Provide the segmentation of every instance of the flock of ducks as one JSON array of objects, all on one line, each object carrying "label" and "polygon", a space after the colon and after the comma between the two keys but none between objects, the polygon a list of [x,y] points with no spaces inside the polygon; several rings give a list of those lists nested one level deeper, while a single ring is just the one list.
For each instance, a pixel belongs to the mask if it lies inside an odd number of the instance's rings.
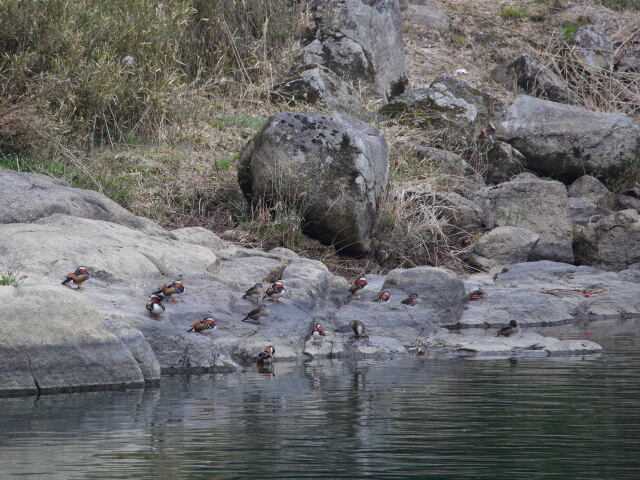
[{"label": "flock of ducks", "polygon": [[[286,294],[286,287],[282,281],[278,280],[265,289],[263,283],[257,283],[246,291],[242,298],[256,303],[256,308],[247,313],[242,321],[260,325],[260,319],[269,316],[270,312],[268,306],[263,302],[268,299],[276,303]],[[173,296],[185,293],[185,288],[183,282],[177,280],[169,284],[164,284],[156,291],[151,294],[145,307],[153,319],[157,319],[165,312],[166,308],[162,301],[174,304],[178,303]],[[74,284],[79,291],[91,275],[87,267],[79,266],[74,272],[68,273],[62,284],[70,287]],[[360,300],[363,292],[368,286],[367,276],[362,275],[355,280],[349,289],[349,299]],[[218,326],[214,317],[208,317],[201,320],[195,320],[187,332],[199,333],[214,329]],[[257,356],[257,363],[262,366],[271,364],[275,356],[275,348],[271,345],[265,347]],[[352,320],[350,326],[356,339],[368,338],[365,324],[359,320]],[[515,320],[511,320],[508,326],[500,329],[496,336],[508,337],[518,332],[519,328]],[[311,332],[312,339],[326,336],[326,331],[320,323],[316,323]],[[410,306],[418,305],[421,300],[417,294],[412,293],[400,303]],[[374,301],[381,303],[386,303],[390,301],[391,295],[389,291],[382,291]]]}]

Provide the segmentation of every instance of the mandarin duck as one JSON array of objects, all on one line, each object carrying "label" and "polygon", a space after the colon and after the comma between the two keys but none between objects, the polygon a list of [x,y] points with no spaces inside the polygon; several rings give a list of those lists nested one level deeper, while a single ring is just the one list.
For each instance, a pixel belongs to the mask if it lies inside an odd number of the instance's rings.
[{"label": "mandarin duck", "polygon": [[468,298],[467,296],[468,301],[476,301],[483,298],[487,297],[487,293],[481,289],[476,289],[468,294]]},{"label": "mandarin duck", "polygon": [[146,305],[146,310],[150,312],[152,318],[157,320],[161,314],[165,313],[165,307],[162,303],[162,299],[159,295],[151,294],[149,301]]},{"label": "mandarin duck", "polygon": [[263,297],[263,300],[267,298],[274,299],[277,304],[279,298],[285,295],[286,291],[284,284],[280,281],[277,281],[267,288]]},{"label": "mandarin duck", "polygon": [[325,336],[326,336],[326,333],[324,328],[321,324],[317,323],[316,323],[311,333],[312,337]]},{"label": "mandarin duck", "polygon": [[409,295],[409,297],[401,301],[402,304],[410,306],[415,306],[421,302],[421,300],[417,294],[413,293]]},{"label": "mandarin duck", "polygon": [[388,291],[384,291],[380,293],[375,301],[376,302],[386,303],[387,302],[390,300],[390,294]]},{"label": "mandarin duck", "polygon": [[509,325],[502,328],[498,330],[496,337],[502,336],[507,337],[508,337],[517,333],[518,333],[519,329],[519,328],[516,321],[512,319],[509,323]]},{"label": "mandarin duck", "polygon": [[252,301],[255,300],[258,304],[260,298],[263,294],[263,288],[264,288],[262,283],[256,283],[253,287],[249,288],[245,293],[242,298],[247,299]]},{"label": "mandarin duck", "polygon": [[359,299],[358,291],[365,289],[367,287],[368,283],[365,276],[363,275],[354,281],[349,290],[350,294],[358,299]]},{"label": "mandarin duck", "polygon": [[241,321],[246,322],[260,324],[260,318],[268,316],[270,312],[266,304],[260,304],[259,307],[249,312]]},{"label": "mandarin duck", "polygon": [[211,317],[208,317],[202,320],[194,320],[192,327],[187,330],[189,332],[195,332],[199,333],[207,330],[211,330],[217,328],[216,320]]},{"label": "mandarin duck", "polygon": [[184,293],[185,289],[183,283],[180,281],[175,281],[168,285],[164,283],[158,291],[153,292],[153,295],[157,295],[162,298],[169,299],[169,303],[178,303],[172,296],[172,295]]},{"label": "mandarin duck", "polygon": [[355,335],[356,340],[357,339],[367,337],[366,331],[364,323],[359,320],[354,320],[350,322],[350,325]]},{"label": "mandarin duck", "polygon": [[65,279],[62,283],[62,285],[66,285],[72,281],[76,285],[78,289],[82,289],[81,284],[90,278],[90,274],[86,266],[80,266],[72,273],[68,273]]},{"label": "mandarin duck", "polygon": [[257,360],[258,365],[272,364],[275,353],[275,348],[272,346],[265,346],[262,352],[258,353]]}]

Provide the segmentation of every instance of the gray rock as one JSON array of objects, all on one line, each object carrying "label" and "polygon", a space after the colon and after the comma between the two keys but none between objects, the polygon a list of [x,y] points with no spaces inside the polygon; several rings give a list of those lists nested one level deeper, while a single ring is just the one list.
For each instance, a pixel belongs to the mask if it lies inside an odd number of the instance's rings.
[{"label": "gray rock", "polygon": [[526,167],[539,173],[571,181],[585,174],[605,175],[612,178],[621,174],[640,154],[640,126],[628,116],[620,114],[596,113],[581,108],[548,101],[526,96],[519,96],[507,112],[497,131],[497,138],[510,144],[522,153],[526,160]]},{"label": "gray rock", "polygon": [[406,355],[407,350],[400,340],[386,336],[379,336],[373,335],[363,338],[356,339],[353,333],[330,333],[320,339],[310,339],[306,342],[304,354],[312,359],[325,357],[330,358],[349,359],[378,358],[397,355]]},{"label": "gray rock", "polygon": [[508,226],[502,226],[494,229],[481,237],[475,245],[474,250],[476,254],[492,261],[497,265],[508,265],[527,261],[529,257],[539,240],[539,235],[527,229]]},{"label": "gray rock", "polygon": [[569,197],[568,201],[569,203],[569,213],[572,223],[579,225],[583,225],[598,221],[602,216],[610,213],[608,210],[604,209],[589,201],[581,197]]},{"label": "gray rock", "polygon": [[605,185],[600,182],[597,178],[589,175],[584,175],[575,180],[567,189],[570,197],[580,197],[594,204],[601,206],[611,205],[613,201],[613,195]]},{"label": "gray rock", "polygon": [[596,25],[584,25],[577,30],[573,35],[572,40],[578,47],[574,54],[586,69],[595,73],[603,71],[612,70],[615,62],[613,51],[613,45],[601,30]]},{"label": "gray rock", "polygon": [[405,189],[402,194],[406,200],[410,200],[413,206],[419,211],[425,208],[435,213],[438,218],[446,219],[450,226],[455,227],[452,234],[462,234],[466,235],[482,229],[485,225],[486,212],[480,204],[453,191],[447,192],[442,192],[434,191],[430,184],[426,187],[414,186]]},{"label": "gray rock", "polygon": [[504,67],[498,67],[494,72],[494,77],[508,88],[518,91],[519,89],[533,96],[545,98],[555,102],[574,104],[578,102],[575,94],[569,87],[567,83],[550,69],[528,54],[522,54],[510,64]]},{"label": "gray rock", "polygon": [[[512,320],[516,320],[520,326],[544,326],[561,325],[583,320],[589,321],[611,319],[618,319],[622,316],[640,316],[640,299],[637,293],[637,284],[625,281],[615,272],[606,272],[587,266],[576,266],[552,261],[539,261],[512,265],[507,272],[497,275],[494,284],[484,281],[480,288],[486,292],[486,297],[470,303],[457,325],[464,327],[500,328]],[[585,297],[584,290],[593,292]]]},{"label": "gray rock", "polygon": [[551,337],[546,337],[534,332],[521,332],[509,337],[498,337],[483,334],[477,331],[464,332],[464,334],[453,334],[442,330],[437,333],[420,339],[418,343],[421,347],[436,348],[457,356],[502,357],[528,358],[535,357],[584,355],[601,353],[602,347],[597,343],[587,340],[561,340]]},{"label": "gray rock", "polygon": [[208,248],[216,253],[228,246],[227,242],[221,239],[211,231],[201,227],[186,227],[173,230],[170,233],[171,238],[184,242]]},{"label": "gray rock", "polygon": [[625,55],[621,57],[618,61],[616,65],[616,69],[620,71],[625,72],[640,73],[640,50],[636,50]]},{"label": "gray rock", "polygon": [[445,185],[454,191],[463,195],[471,196],[468,193],[477,191],[480,188],[485,186],[485,182],[480,174],[460,156],[452,152],[432,147],[415,147],[415,158],[421,162],[427,162],[433,172],[438,178],[436,181],[440,185]]},{"label": "gray rock", "polygon": [[[462,314],[466,300],[466,294],[463,282],[452,273],[446,270],[432,267],[418,267],[410,269],[395,269],[387,276],[380,290],[390,292],[391,300],[386,303],[373,302],[380,291],[372,289],[359,300],[354,300],[339,309],[333,320],[332,331],[347,335],[351,333],[350,323],[353,319],[364,321],[369,335],[390,337],[399,341],[406,345],[413,343],[418,336],[435,331],[436,325],[455,323]],[[400,303],[412,293],[417,293],[421,298],[421,302],[415,306],[407,306]]]},{"label": "gray rock", "polygon": [[0,224],[15,223],[28,223],[57,213],[108,221],[131,227],[152,234],[162,234],[166,233],[161,227],[150,220],[136,216],[105,196],[95,191],[72,188],[62,180],[38,174],[18,172],[11,170],[0,169]]},{"label": "gray rock", "polygon": [[127,347],[103,325],[98,311],[79,295],[65,287],[40,284],[20,287],[0,286],[0,296],[2,303],[0,314],[0,395],[45,393],[103,387],[142,386],[145,380],[137,362]]},{"label": "gray rock", "polygon": [[640,212],[640,198],[633,196],[620,194],[615,196],[615,207],[618,209],[634,209]]},{"label": "gray rock", "polygon": [[522,173],[524,169],[525,160],[523,155],[516,149],[507,143],[497,140],[492,142],[491,146],[487,154],[488,165],[485,174],[488,182],[493,183],[500,183],[508,180],[515,175]]},{"label": "gray rock", "polygon": [[640,283],[640,263],[636,263],[628,266],[629,268],[622,270],[618,272],[618,276],[622,281],[636,283]]},{"label": "gray rock", "polygon": [[588,224],[583,228],[582,233],[576,247],[576,260],[581,263],[607,270],[622,270],[633,264],[640,262],[640,216],[637,210],[628,209],[620,211],[602,218],[597,222]]},{"label": "gray rock", "polygon": [[451,17],[446,13],[442,4],[436,0],[422,0],[419,4],[413,3],[409,4],[405,16],[406,21],[424,28],[427,34],[433,34],[436,36],[441,36],[449,32],[451,27]]},{"label": "gray rock", "polygon": [[330,112],[341,112],[364,120],[373,118],[373,114],[360,104],[356,91],[349,84],[342,80],[330,70],[320,65],[303,71],[293,78],[274,87],[272,98],[277,101],[294,102],[300,102],[318,106]]},{"label": "gray rock", "polygon": [[561,182],[539,179],[530,174],[522,174],[517,176],[511,181],[485,189],[483,193],[491,218],[485,222],[490,225],[520,227],[533,231],[539,235],[539,239],[530,256],[530,260],[545,259],[573,262],[572,245],[572,228],[569,216],[568,200],[565,186]]},{"label": "gray rock", "polygon": [[435,79],[428,88],[422,87],[414,89],[388,103],[381,108],[378,112],[392,118],[396,118],[402,123],[422,128],[448,128],[462,132],[467,139],[473,138],[489,125],[490,121],[496,121],[502,114],[504,107],[502,103],[497,99],[472,87],[464,82],[447,75],[441,75]]},{"label": "gray rock", "polygon": [[335,243],[348,252],[359,254],[370,250],[371,235],[380,201],[387,184],[388,172],[388,147],[381,132],[370,125],[340,114],[330,116],[298,113],[281,113],[270,117],[262,129],[247,145],[241,153],[238,177],[241,188],[249,200],[256,201],[263,198],[272,203],[280,201],[299,210],[307,220],[307,233],[326,243]]},{"label": "gray rock", "polygon": [[373,90],[387,99],[403,92],[407,82],[406,77],[402,36],[402,24],[398,0],[315,0],[310,4],[315,28],[313,37],[303,49],[301,55],[301,63],[305,65],[316,64],[325,66],[343,78],[370,85]]}]

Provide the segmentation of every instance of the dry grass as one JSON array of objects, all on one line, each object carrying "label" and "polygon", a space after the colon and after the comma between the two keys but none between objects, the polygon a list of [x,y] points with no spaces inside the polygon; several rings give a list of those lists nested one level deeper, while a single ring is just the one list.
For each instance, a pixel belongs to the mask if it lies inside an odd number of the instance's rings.
[{"label": "dry grass", "polygon": [[[455,225],[455,211],[444,199],[447,193],[461,188],[457,178],[438,173],[428,161],[419,161],[400,144],[431,146],[457,152],[482,174],[486,164],[486,146],[483,142],[463,143],[445,131],[414,130],[389,122],[379,124],[391,147],[391,184],[382,206],[375,239],[377,250],[369,258],[353,259],[303,236],[303,210],[284,207],[282,201],[248,206],[237,185],[237,153],[268,117],[282,108],[266,101],[272,87],[286,76],[300,35],[309,22],[306,12],[297,7],[305,3],[282,0],[171,0],[164,2],[142,0],[79,2],[68,0],[40,0],[36,2],[6,0],[0,14],[0,166],[64,177],[76,186],[102,191],[139,215],[147,216],[167,227],[202,226],[220,234],[234,228],[233,238],[248,246],[267,248],[284,246],[327,264],[331,270],[350,279],[364,272],[383,273],[396,266],[430,264],[462,268],[465,235]],[[567,17],[560,14],[566,2],[559,0],[442,0],[453,20],[450,34],[434,38],[428,30],[409,23],[405,35],[408,71],[411,84],[427,84],[439,74],[451,74],[507,102],[515,97],[491,78],[493,66],[510,62],[523,51],[537,57],[567,79],[585,107],[596,110],[625,112],[638,118],[638,75],[620,73],[586,74],[576,62],[564,35],[567,27],[588,21],[598,2],[621,8],[626,1],[584,2],[582,17]],[[617,56],[640,47],[638,16],[615,12],[600,17],[609,37],[617,44]],[[428,193],[417,195],[408,193],[415,186]],[[136,59],[132,64],[121,61],[127,54]]]}]

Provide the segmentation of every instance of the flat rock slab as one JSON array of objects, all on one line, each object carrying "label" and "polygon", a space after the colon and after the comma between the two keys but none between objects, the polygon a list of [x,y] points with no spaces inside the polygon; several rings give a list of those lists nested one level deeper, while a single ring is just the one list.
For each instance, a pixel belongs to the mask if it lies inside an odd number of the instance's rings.
[{"label": "flat rock slab", "polygon": [[452,355],[478,357],[538,357],[587,355],[601,353],[603,348],[597,343],[587,340],[561,340],[551,337],[546,337],[534,332],[520,332],[509,337],[497,337],[477,332],[470,335],[455,334],[443,331],[439,331],[438,333],[422,338],[418,342],[421,347],[434,348],[440,349]]},{"label": "flat rock slab", "polygon": [[484,297],[469,303],[457,326],[462,327],[499,328],[507,325],[509,321],[515,320],[522,326],[549,326],[566,324],[581,320],[599,320],[630,317],[640,317],[640,301],[637,283],[628,281],[626,273],[619,275],[615,272],[606,272],[587,266],[576,266],[552,261],[539,261],[513,265],[504,273],[497,275],[494,281],[485,274],[469,277],[466,283],[468,292],[480,289],[485,293]]}]

